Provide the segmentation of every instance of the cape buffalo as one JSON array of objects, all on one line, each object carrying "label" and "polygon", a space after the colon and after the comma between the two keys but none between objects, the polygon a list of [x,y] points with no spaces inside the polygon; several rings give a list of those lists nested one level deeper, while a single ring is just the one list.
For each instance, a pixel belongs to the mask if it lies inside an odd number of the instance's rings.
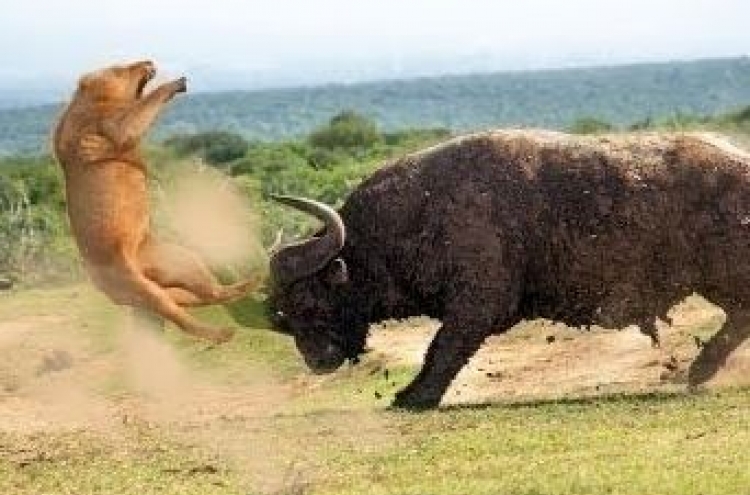
[{"label": "cape buffalo", "polygon": [[576,326],[598,324],[612,328],[636,324],[655,338],[654,322],[690,293],[697,292],[724,309],[728,318],[723,328],[703,346],[687,375],[693,386],[708,380],[749,334],[750,276],[750,156],[707,135],[690,134],[577,137],[552,132],[521,130],[490,132],[466,136],[394,161],[374,174],[353,192],[338,213],[317,201],[280,195],[276,200],[320,218],[326,227],[315,237],[281,249],[271,259],[272,287],[269,302],[276,328],[291,335],[309,367],[316,372],[331,372],[348,359],[355,360],[364,350],[369,325],[380,320],[426,314],[443,323],[429,347],[420,373],[407,387],[397,393],[393,405],[412,408],[436,407],[454,377],[490,334],[504,332],[523,319],[545,318]]}]

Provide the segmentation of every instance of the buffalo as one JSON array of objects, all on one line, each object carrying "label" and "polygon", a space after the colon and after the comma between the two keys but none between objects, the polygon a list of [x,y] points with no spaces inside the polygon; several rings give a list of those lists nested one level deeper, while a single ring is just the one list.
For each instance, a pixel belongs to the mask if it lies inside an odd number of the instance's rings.
[{"label": "buffalo", "polygon": [[319,202],[301,197],[277,196],[275,200],[319,218],[326,226],[313,237],[278,249],[271,258],[271,284],[268,302],[275,328],[294,337],[297,348],[313,372],[330,372],[363,354],[370,323],[424,314],[442,321],[416,378],[396,395],[393,406],[417,409],[436,407],[453,379],[490,334],[505,332],[521,320],[543,318],[576,326],[600,325],[614,329],[636,324],[657,343],[656,322],[680,301],[695,291],[722,308],[728,317],[722,329],[704,344],[688,371],[688,383],[694,387],[710,379],[748,335],[750,309],[750,156],[708,134],[648,134],[577,136],[538,130],[505,130],[463,136],[388,163],[354,190],[338,212]]}]

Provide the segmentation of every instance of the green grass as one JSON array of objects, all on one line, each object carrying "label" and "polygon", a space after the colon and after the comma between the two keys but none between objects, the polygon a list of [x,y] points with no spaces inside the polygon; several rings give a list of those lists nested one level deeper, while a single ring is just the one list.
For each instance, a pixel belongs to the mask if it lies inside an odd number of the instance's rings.
[{"label": "green grass", "polygon": [[397,447],[366,455],[350,452],[343,453],[336,461],[341,474],[325,493],[384,493],[561,494],[642,493],[681,494],[716,494],[743,493],[750,484],[749,462],[750,420],[747,415],[750,394],[741,390],[715,395],[685,396],[652,395],[507,406],[460,408],[414,416],[404,415],[394,418],[401,425],[402,443]]},{"label": "green grass", "polygon": [[0,492],[7,494],[141,494],[164,493],[190,495],[243,494],[236,475],[218,467],[216,461],[188,446],[174,444],[157,431],[130,429],[124,438],[113,441],[107,436],[77,431],[28,437],[0,433]]},{"label": "green grass", "polygon": [[[289,339],[263,329],[261,306],[248,300],[246,309],[258,328],[243,328],[232,343],[214,350],[170,330],[166,338],[190,367],[209,383],[251,392],[261,370],[272,375],[274,383],[297,391],[267,410],[235,415],[229,403],[225,414],[192,421],[134,421],[106,429],[90,428],[24,432],[0,430],[0,494],[254,494],[491,494],[548,495],[575,494],[650,494],[699,495],[749,493],[750,482],[750,389],[733,389],[695,394],[648,393],[577,399],[453,407],[420,414],[392,411],[386,406],[393,392],[410,379],[414,370],[404,367],[391,369],[386,381],[382,362],[372,358],[327,378],[311,378],[306,374]],[[115,347],[107,329],[116,323],[118,312],[90,289],[75,287],[66,289],[29,291],[0,296],[0,322],[63,311],[72,316],[71,332],[87,342],[95,352],[105,356]],[[232,322],[229,313],[219,308],[203,312],[199,317],[221,323]]]}]

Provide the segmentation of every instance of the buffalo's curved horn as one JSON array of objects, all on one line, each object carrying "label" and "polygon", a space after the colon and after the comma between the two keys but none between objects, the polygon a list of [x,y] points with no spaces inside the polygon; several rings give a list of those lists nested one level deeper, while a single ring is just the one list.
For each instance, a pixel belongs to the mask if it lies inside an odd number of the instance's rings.
[{"label": "buffalo's curved horn", "polygon": [[339,214],[332,208],[320,202],[311,199],[299,197],[278,195],[271,195],[271,198],[278,202],[314,216],[323,222],[325,226],[325,233],[320,237],[316,237],[281,247],[277,252],[273,253],[270,262],[271,274],[275,282],[282,285],[287,285],[318,272],[341,251],[345,242],[345,226]]}]

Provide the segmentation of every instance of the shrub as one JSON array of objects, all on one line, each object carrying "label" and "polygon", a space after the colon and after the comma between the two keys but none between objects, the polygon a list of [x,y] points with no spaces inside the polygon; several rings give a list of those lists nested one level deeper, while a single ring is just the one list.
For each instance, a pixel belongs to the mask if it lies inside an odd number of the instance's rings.
[{"label": "shrub", "polygon": [[574,122],[568,129],[569,132],[576,134],[593,134],[613,131],[616,128],[611,124],[603,120],[592,117],[581,117],[574,121]]},{"label": "shrub", "polygon": [[228,163],[243,157],[247,151],[249,146],[248,142],[239,134],[223,131],[214,131],[188,135],[178,135],[166,140],[165,144],[175,150],[179,156],[194,154],[200,155],[207,163],[214,165],[220,165]]},{"label": "shrub", "polygon": [[54,165],[47,156],[33,159],[17,158],[3,160],[0,166],[4,173],[0,177],[0,276],[27,283],[55,280],[68,280],[81,274],[72,240],[67,234],[67,222],[65,217],[62,181]]},{"label": "shrub", "polygon": [[347,110],[336,115],[324,126],[313,131],[308,138],[308,142],[313,146],[330,150],[343,149],[353,152],[361,151],[382,142],[383,138],[374,122],[351,110]]}]

